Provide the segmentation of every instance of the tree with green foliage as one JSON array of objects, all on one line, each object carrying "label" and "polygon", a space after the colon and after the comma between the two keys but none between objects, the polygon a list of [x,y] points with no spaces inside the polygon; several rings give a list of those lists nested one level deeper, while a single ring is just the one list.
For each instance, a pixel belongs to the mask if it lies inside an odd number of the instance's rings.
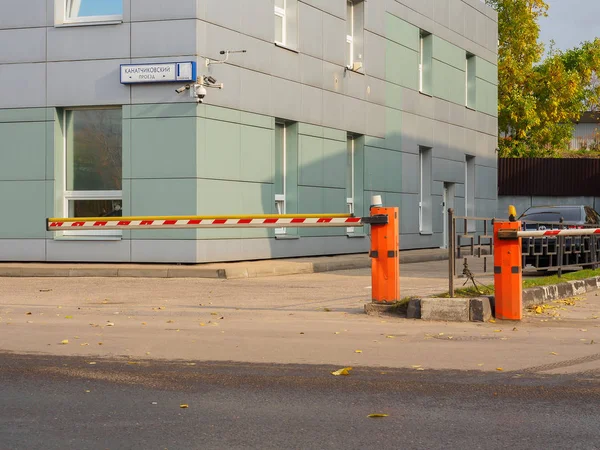
[{"label": "tree with green foliage", "polygon": [[539,41],[539,18],[547,15],[548,5],[542,0],[485,0],[498,11],[499,41],[498,67],[499,85],[499,145],[500,157],[530,157],[555,156],[567,147],[573,133],[573,123],[578,120],[583,112],[600,102],[600,86],[593,82],[596,72],[600,72],[600,39],[584,43],[579,47],[564,52],[551,48],[543,62],[544,46]]}]

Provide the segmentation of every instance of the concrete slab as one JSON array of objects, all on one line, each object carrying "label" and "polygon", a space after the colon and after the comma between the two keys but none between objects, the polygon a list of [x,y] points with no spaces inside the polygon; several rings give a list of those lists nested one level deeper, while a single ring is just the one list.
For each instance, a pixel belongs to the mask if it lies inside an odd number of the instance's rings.
[{"label": "concrete slab", "polygon": [[489,321],[492,317],[492,308],[490,300],[488,297],[484,297],[480,298],[469,299],[469,316],[470,321],[475,322],[485,322]]},{"label": "concrete slab", "polygon": [[449,299],[435,298],[423,298],[421,301],[421,319],[425,320],[436,321],[463,322],[468,322],[470,319],[469,309],[470,303],[470,299],[460,298]]}]

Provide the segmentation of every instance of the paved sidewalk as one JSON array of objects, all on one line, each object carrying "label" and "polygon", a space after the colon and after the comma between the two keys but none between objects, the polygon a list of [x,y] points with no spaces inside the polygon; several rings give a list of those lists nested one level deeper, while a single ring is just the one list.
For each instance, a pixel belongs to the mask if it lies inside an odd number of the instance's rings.
[{"label": "paved sidewalk", "polygon": [[[600,371],[600,298],[593,293],[572,305],[558,303],[546,313],[527,317],[523,322],[469,323],[428,322],[391,317],[381,318],[365,316],[362,306],[370,300],[370,272],[367,268],[326,273],[233,280],[211,279],[57,278],[0,278],[0,351],[83,356],[100,367],[104,358],[135,364],[151,364],[154,359],[189,361],[228,361],[356,366],[402,367],[416,369],[450,369],[520,373],[551,373],[583,369],[596,376]],[[401,285],[402,294],[438,292],[444,287],[446,262],[418,263],[404,265]]]},{"label": "paved sidewalk", "polygon": [[[69,263],[0,263],[0,277],[114,277],[157,278],[217,278],[232,279],[325,272],[341,270],[368,268],[372,262],[366,253],[360,254],[253,261],[185,265],[177,264],[109,264]],[[444,249],[427,249],[423,250],[408,250],[400,252],[400,264],[447,260],[448,251]]]}]

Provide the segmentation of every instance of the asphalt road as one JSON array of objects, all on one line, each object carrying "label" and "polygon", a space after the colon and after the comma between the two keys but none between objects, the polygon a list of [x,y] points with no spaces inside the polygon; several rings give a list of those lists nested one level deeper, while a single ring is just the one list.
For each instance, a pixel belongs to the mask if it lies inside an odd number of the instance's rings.
[{"label": "asphalt road", "polygon": [[[584,374],[552,375],[393,369],[355,368],[349,376],[334,377],[329,372],[339,367],[228,363],[143,361],[132,364],[126,360],[93,360],[75,357],[33,356],[0,354],[0,449],[247,449],[599,449],[600,397],[600,378]],[[372,413],[389,414],[383,418],[367,418]]]}]

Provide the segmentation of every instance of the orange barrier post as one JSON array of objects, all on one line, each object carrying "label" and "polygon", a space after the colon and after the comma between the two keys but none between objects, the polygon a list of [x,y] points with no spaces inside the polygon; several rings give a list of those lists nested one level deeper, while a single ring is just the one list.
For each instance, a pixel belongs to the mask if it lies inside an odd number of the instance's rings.
[{"label": "orange barrier post", "polygon": [[399,261],[399,208],[395,207],[371,207],[371,218],[378,216],[387,216],[387,223],[379,224],[372,222],[371,227],[371,245],[370,256],[372,259],[372,299],[374,303],[387,304],[396,302],[400,300]]},{"label": "orange barrier post", "polygon": [[494,273],[495,295],[495,317],[499,319],[514,320],[522,320],[522,255],[521,238],[511,239],[498,239],[498,230],[510,230],[519,231],[521,228],[521,221],[513,221],[509,222],[494,222]]}]

